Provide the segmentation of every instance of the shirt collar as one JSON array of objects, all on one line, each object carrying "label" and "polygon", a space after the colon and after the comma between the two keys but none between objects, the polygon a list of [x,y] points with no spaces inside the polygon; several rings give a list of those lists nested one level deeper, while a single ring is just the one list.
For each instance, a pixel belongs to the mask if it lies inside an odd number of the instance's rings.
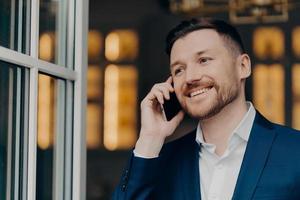
[{"label": "shirt collar", "polygon": [[[256,112],[252,103],[248,101],[246,102],[248,110],[238,125],[234,130],[232,134],[232,135],[236,135],[240,137],[242,139],[247,142],[249,138],[252,127],[256,113]],[[201,126],[199,121],[197,128],[196,137],[196,141],[200,146],[200,144],[204,144],[209,145],[204,140],[202,131]]]}]

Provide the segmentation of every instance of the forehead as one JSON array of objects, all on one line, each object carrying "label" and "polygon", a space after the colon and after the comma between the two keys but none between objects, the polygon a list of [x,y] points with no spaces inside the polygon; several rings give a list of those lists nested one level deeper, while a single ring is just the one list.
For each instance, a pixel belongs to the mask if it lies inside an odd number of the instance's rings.
[{"label": "forehead", "polygon": [[197,52],[206,51],[204,50],[219,51],[226,48],[224,46],[224,42],[222,38],[215,30],[211,29],[200,29],[202,30],[197,30],[190,33],[189,33],[183,37],[176,40],[172,47],[170,57],[171,61],[176,58],[180,55],[185,56],[183,55],[187,55],[196,54]]}]

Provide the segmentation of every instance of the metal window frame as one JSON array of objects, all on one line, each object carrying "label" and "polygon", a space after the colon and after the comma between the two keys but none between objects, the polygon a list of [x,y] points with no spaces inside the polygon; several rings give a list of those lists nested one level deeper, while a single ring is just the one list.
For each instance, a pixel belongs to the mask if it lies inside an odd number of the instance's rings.
[{"label": "metal window frame", "polygon": [[7,154],[7,158],[6,177],[6,182],[7,180],[6,189],[6,200],[9,200],[13,198],[11,196],[13,177],[11,176],[13,171],[12,169],[13,163],[13,148],[12,150],[13,142],[13,129],[12,125],[13,115],[13,105],[12,101],[13,97],[13,69],[10,69],[9,72],[9,81],[8,98],[10,102],[8,106],[8,123],[9,121],[8,128],[8,132],[7,147],[8,145]]},{"label": "metal window frame", "polygon": [[[55,142],[54,141],[55,146],[53,154],[54,154],[53,169],[54,169],[53,178],[53,187],[52,185],[53,191],[53,199],[58,200],[64,199],[64,183],[65,175],[64,177],[65,155],[64,151],[65,146],[65,133],[66,135],[65,128],[65,116],[66,100],[65,102],[66,96],[66,80],[56,79],[56,83],[55,84],[57,100],[56,101],[56,115],[55,136],[54,138]],[[64,134],[60,134],[60,133],[64,133]]]},{"label": "metal window frame", "polygon": [[88,0],[76,0],[75,9],[75,34],[75,57],[74,62],[75,70],[78,74],[74,87],[74,125],[73,152],[73,200],[86,200],[86,136],[85,132],[86,128],[86,100],[86,87],[87,59],[87,45],[88,23]]},{"label": "metal window frame", "polygon": [[28,75],[24,77],[28,80],[29,86],[29,95],[27,103],[28,111],[28,119],[26,119],[28,124],[28,134],[25,141],[24,147],[27,147],[25,154],[28,159],[25,168],[26,174],[22,170],[23,177],[22,194],[19,195],[21,199],[36,199],[36,173],[37,139],[37,116],[38,76],[41,72],[66,80],[66,94],[65,98],[66,104],[66,113],[64,114],[66,118],[66,123],[65,127],[66,131],[65,161],[64,182],[64,199],[84,200],[86,197],[85,191],[86,185],[86,163],[85,124],[86,102],[86,79],[87,57],[88,8],[88,0],[68,0],[68,9],[67,56],[66,67],[51,63],[38,59],[39,21],[39,0],[33,0],[26,2],[30,7],[30,17],[27,15],[25,20],[30,22],[30,36],[26,36],[26,44],[30,45],[29,55],[24,54],[4,47],[0,47],[0,60],[28,69]]},{"label": "metal window frame", "polygon": [[[22,119],[21,118],[21,105],[19,104],[16,105],[14,120],[16,121],[15,129],[14,127],[15,143],[14,150],[15,154],[14,159],[14,169],[13,167],[14,173],[14,178],[13,176],[14,182],[14,187],[13,185],[14,191],[14,198],[12,199],[17,200],[18,200],[20,193],[19,195],[20,169],[20,160],[21,154],[20,156],[20,151],[21,143],[20,145],[21,140],[21,136],[17,133],[20,133],[21,123]],[[16,70],[16,94],[15,99],[16,97],[16,102],[21,102],[21,70],[22,69],[18,68]]]}]

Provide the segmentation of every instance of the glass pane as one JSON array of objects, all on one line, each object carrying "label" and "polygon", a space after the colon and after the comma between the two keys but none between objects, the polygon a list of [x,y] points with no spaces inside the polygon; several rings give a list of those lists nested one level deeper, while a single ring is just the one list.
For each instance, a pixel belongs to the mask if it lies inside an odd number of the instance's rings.
[{"label": "glass pane", "polygon": [[296,26],[293,30],[292,33],[292,48],[294,53],[297,58],[300,58],[300,26]]},{"label": "glass pane", "polygon": [[285,49],[284,33],[280,28],[276,27],[260,27],[256,29],[255,30],[253,36],[253,49],[256,57],[257,57],[261,59],[279,59],[283,57]]},{"label": "glass pane", "polygon": [[300,130],[300,64],[295,64],[292,68],[292,89],[293,103],[292,118],[292,122],[293,128]]},{"label": "glass pane", "polygon": [[39,58],[43,60],[64,66],[66,65],[66,61],[67,31],[67,16],[68,0],[62,0],[59,1],[55,0],[40,0],[40,14],[39,29],[40,27],[39,34]]},{"label": "glass pane", "polygon": [[138,52],[138,36],[136,32],[136,31],[129,29],[120,29],[111,32],[108,34],[105,40],[105,56],[107,60],[112,61],[133,61],[136,59]]},{"label": "glass pane", "polygon": [[136,113],[137,111],[137,70],[135,66],[131,65],[113,65],[111,64],[106,67],[104,78],[104,137],[104,146],[109,150],[125,149],[129,149],[133,147],[136,141],[137,137]]},{"label": "glass pane", "polygon": [[285,124],[285,91],[284,87],[285,79],[285,74],[283,66],[278,64],[268,65],[259,64],[254,67],[253,74],[253,100],[256,108],[270,120],[281,124]]},{"label": "glass pane", "polygon": [[36,190],[37,199],[41,199],[45,200],[54,198],[57,199],[63,199],[64,169],[65,135],[65,100],[66,86],[65,81],[51,77],[47,75],[39,74],[38,101],[38,115],[37,148],[37,186]]},{"label": "glass pane", "polygon": [[26,134],[24,127],[24,103],[26,95],[24,94],[28,91],[25,87],[25,75],[27,72],[23,69],[19,68],[7,63],[0,61],[0,106],[1,110],[0,115],[0,199],[20,199],[21,194],[22,182],[20,178],[22,174],[21,170],[25,164],[23,162],[23,139]]},{"label": "glass pane", "polygon": [[0,34],[0,45],[17,51],[29,54],[29,44],[29,40],[25,38],[29,36],[29,29],[30,27],[29,20],[30,10],[28,7],[29,3],[28,4],[29,0],[16,0],[12,1],[4,0],[0,2],[0,25],[1,29]]},{"label": "glass pane", "polygon": [[86,128],[87,148],[90,149],[96,149],[103,145],[102,136],[103,133],[102,130],[103,123],[102,125],[103,117],[103,105],[102,101],[103,97],[103,70],[99,67],[101,66],[93,65],[89,65],[87,73],[87,96],[88,102],[86,114],[86,122],[87,124]]}]

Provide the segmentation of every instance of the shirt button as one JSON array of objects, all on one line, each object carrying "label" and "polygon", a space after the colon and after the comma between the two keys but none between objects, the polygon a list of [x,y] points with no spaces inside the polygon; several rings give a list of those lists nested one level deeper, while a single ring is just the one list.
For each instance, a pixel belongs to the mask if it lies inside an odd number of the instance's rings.
[{"label": "shirt button", "polygon": [[122,185],[121,191],[122,190],[124,192],[126,188],[126,185]]}]

